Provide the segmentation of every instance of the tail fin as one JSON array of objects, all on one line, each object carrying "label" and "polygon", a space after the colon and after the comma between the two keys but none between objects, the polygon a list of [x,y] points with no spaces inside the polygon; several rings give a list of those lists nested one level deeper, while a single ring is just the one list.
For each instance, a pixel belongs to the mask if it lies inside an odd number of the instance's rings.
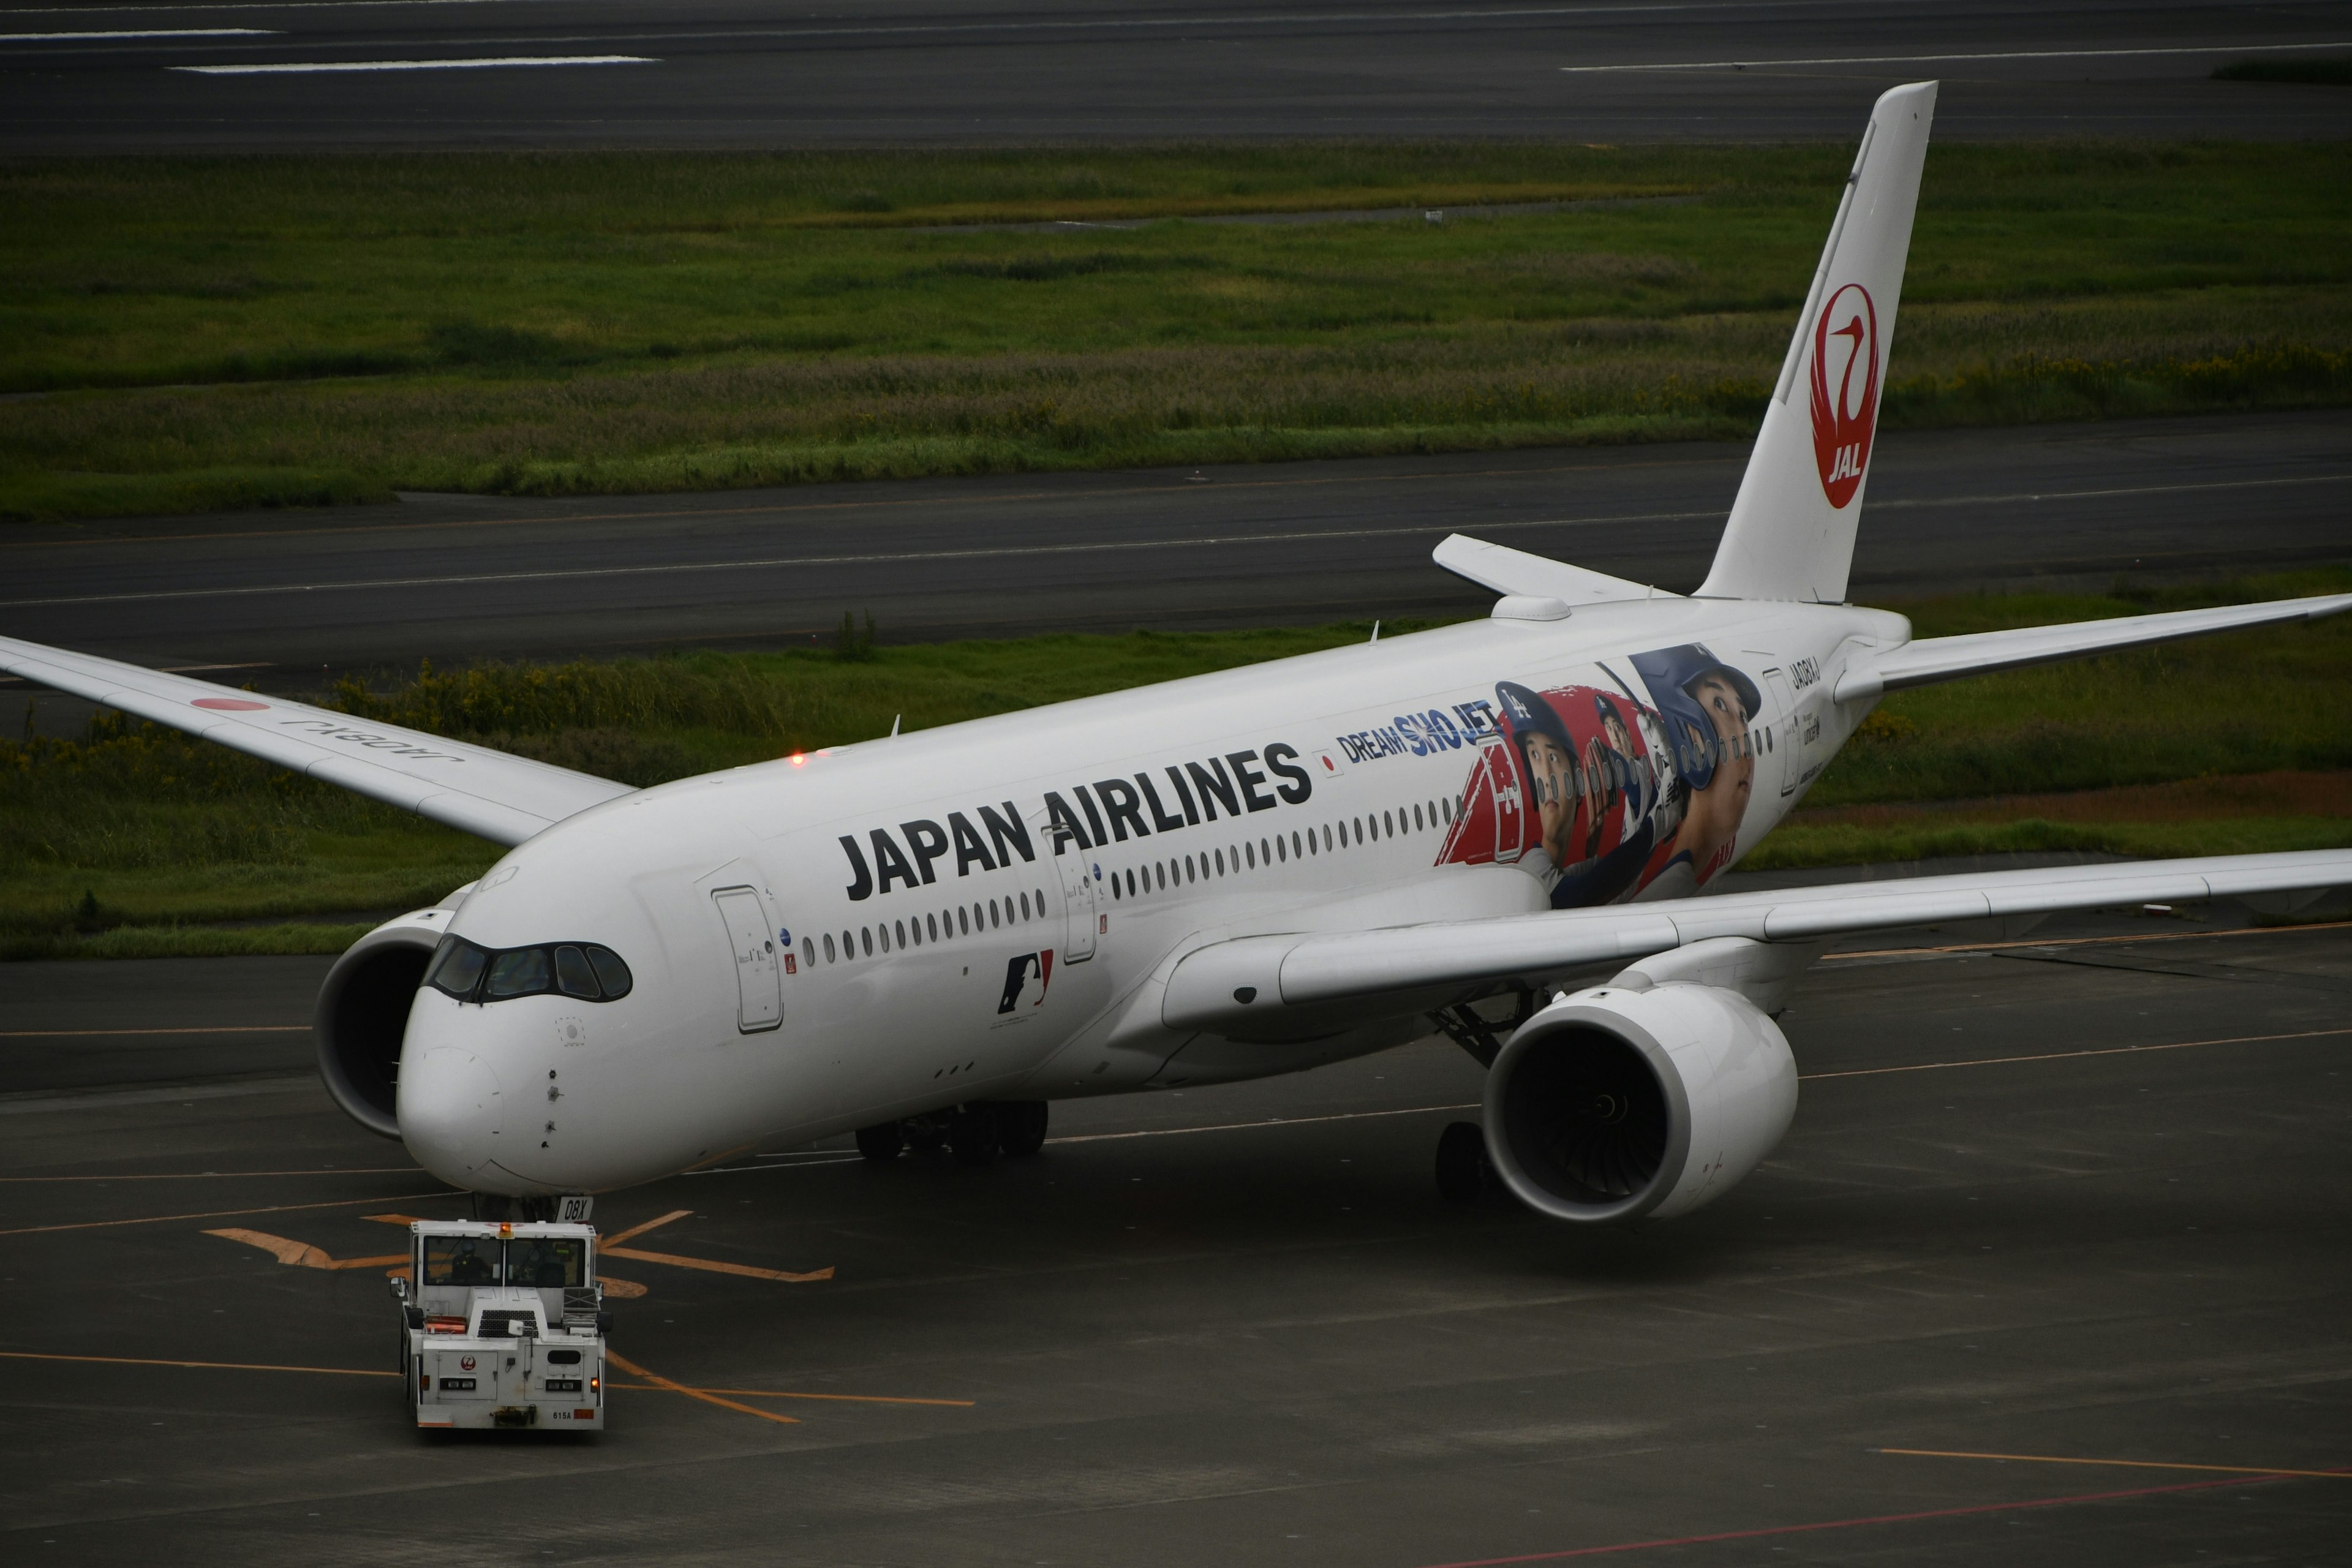
[{"label": "tail fin", "polygon": [[1707,580],[1698,590],[1700,596],[1837,602],[1844,597],[1937,87],[1929,81],[1893,89],[1878,99]]}]

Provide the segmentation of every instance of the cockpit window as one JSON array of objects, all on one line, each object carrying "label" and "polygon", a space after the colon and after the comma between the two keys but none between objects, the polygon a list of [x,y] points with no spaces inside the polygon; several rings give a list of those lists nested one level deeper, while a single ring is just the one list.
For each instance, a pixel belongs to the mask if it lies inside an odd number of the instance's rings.
[{"label": "cockpit window", "polygon": [[566,994],[587,998],[596,998],[601,993],[586,956],[579,947],[568,944],[556,948],[554,956],[558,988]]},{"label": "cockpit window", "polygon": [[485,1000],[498,1000],[541,993],[550,989],[551,967],[548,951],[542,948],[526,948],[502,952],[491,961],[484,988]]},{"label": "cockpit window", "polygon": [[444,935],[426,975],[426,984],[461,999],[470,998],[490,957],[483,949],[453,935]]},{"label": "cockpit window", "polygon": [[626,963],[610,949],[594,944],[576,942],[490,952],[453,934],[443,938],[428,968],[425,983],[463,1002],[494,1002],[554,992],[587,1001],[614,1001],[629,994],[634,981]]}]

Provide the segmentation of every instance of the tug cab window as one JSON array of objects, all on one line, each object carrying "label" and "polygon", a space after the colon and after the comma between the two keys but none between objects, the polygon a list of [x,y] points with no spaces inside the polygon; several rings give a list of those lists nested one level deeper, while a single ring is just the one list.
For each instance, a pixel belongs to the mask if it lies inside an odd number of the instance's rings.
[{"label": "tug cab window", "polygon": [[500,1283],[501,1244],[497,1237],[475,1236],[427,1236],[425,1240],[424,1279],[421,1284],[430,1287],[494,1286]]},{"label": "tug cab window", "polygon": [[507,1283],[519,1287],[546,1289],[574,1288],[585,1285],[584,1269],[585,1243],[577,1237],[518,1237],[507,1244]]}]

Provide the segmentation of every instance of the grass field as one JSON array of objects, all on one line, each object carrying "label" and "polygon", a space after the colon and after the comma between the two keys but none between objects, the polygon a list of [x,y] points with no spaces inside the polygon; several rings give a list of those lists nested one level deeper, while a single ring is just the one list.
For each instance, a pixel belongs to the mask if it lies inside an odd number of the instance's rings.
[{"label": "grass field", "polygon": [[[2352,845],[2352,616],[1904,692],[1888,700],[1817,784],[1796,817],[1750,852],[1749,867],[1836,864],[2013,849],[2084,848],[2154,856]],[[0,956],[141,956],[179,952],[337,951],[354,937],[350,911],[413,907],[474,878],[498,856],[493,847],[169,731],[103,719],[84,741],[0,742]],[[887,732],[896,719],[915,729],[1360,641],[1367,626],[882,647],[855,660],[808,651],[434,671],[377,689],[348,683],[327,696],[339,707],[642,784]],[[2207,586],[2088,596],[1958,597],[1903,605],[1924,636],[2352,589],[2352,567]]]},{"label": "grass field", "polygon": [[[0,519],[383,499],[396,489],[538,493],[716,487],[868,476],[1212,461],[1734,434],[1752,427],[1834,207],[1850,147],[1360,146],[1231,150],[65,160],[0,163]],[[1941,145],[1931,152],[1884,418],[1894,426],[2352,402],[2352,145]],[[1601,205],[1453,222],[1251,225],[1191,221],[1218,214],[1544,201]],[[1076,218],[1136,227],[1013,233],[973,224]]]}]

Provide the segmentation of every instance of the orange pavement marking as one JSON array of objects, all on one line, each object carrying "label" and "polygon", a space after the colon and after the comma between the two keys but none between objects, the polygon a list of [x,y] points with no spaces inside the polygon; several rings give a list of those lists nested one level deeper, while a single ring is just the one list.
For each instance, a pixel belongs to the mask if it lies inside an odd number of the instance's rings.
[{"label": "orange pavement marking", "polygon": [[[808,1400],[970,1408],[976,1406],[977,1401],[889,1396],[866,1396],[833,1394],[730,1388],[704,1388],[699,1392],[716,1394],[760,1398],[772,1397]],[[613,1387],[636,1388],[641,1385],[614,1384]],[[660,1385],[647,1384],[644,1388],[652,1389]]]},{"label": "orange pavement marking", "polygon": [[416,1222],[418,1216],[414,1216],[404,1214],[388,1213],[359,1216],[367,1221],[405,1226]]},{"label": "orange pavement marking", "polygon": [[1998,1460],[2002,1461],[2145,1468],[2311,1479],[2352,1479],[2352,1469],[2300,1469],[2123,1459],[1890,1448],[1878,1448],[1875,1452],[1891,1455]]},{"label": "orange pavement marking", "polygon": [[598,1249],[603,1256],[623,1258],[712,1272],[784,1282],[809,1282],[827,1280],[835,1277],[835,1269],[832,1267],[811,1272],[789,1272],[742,1265],[605,1245]]},{"label": "orange pavement marking", "polygon": [[265,1371],[325,1374],[400,1378],[400,1372],[372,1369],[354,1369],[265,1363],[240,1363],[203,1361],[51,1353],[0,1351],[0,1358],[34,1361],[208,1369]]},{"label": "orange pavement marking", "polygon": [[160,1223],[181,1220],[234,1216],[383,1203],[409,1198],[459,1195],[453,1192],[415,1193],[347,1200],[148,1216],[135,1218],[72,1223],[0,1230],[0,1237],[5,1237]]},{"label": "orange pavement marking", "polygon": [[316,1247],[260,1232],[239,1228],[207,1230],[205,1234],[243,1243],[270,1252],[281,1264],[329,1270],[405,1265],[410,1261],[408,1254],[338,1260]]},{"label": "orange pavement marking", "polygon": [[648,1287],[637,1282],[616,1278],[599,1270],[596,1280],[602,1284],[607,1294],[622,1300],[634,1300],[648,1295]]},{"label": "orange pavement marking", "polygon": [[2125,1054],[2138,1054],[2242,1043],[2259,1043],[2336,1037],[2352,1034],[2352,1028],[2334,1028],[2290,1033],[2089,1049],[2000,1058],[1968,1059],[1801,1075],[1801,1082],[1991,1065],[2004,1065]]},{"label": "orange pavement marking", "polygon": [[655,1373],[607,1348],[604,1358],[607,1362],[635,1376],[643,1378],[661,1389],[688,1395],[708,1403],[780,1424],[800,1424],[796,1418],[743,1405],[701,1389],[689,1387]]},{"label": "orange pavement marking", "polygon": [[600,1248],[607,1248],[626,1242],[655,1228],[691,1215],[692,1210],[676,1210],[609,1237],[600,1238]]}]

